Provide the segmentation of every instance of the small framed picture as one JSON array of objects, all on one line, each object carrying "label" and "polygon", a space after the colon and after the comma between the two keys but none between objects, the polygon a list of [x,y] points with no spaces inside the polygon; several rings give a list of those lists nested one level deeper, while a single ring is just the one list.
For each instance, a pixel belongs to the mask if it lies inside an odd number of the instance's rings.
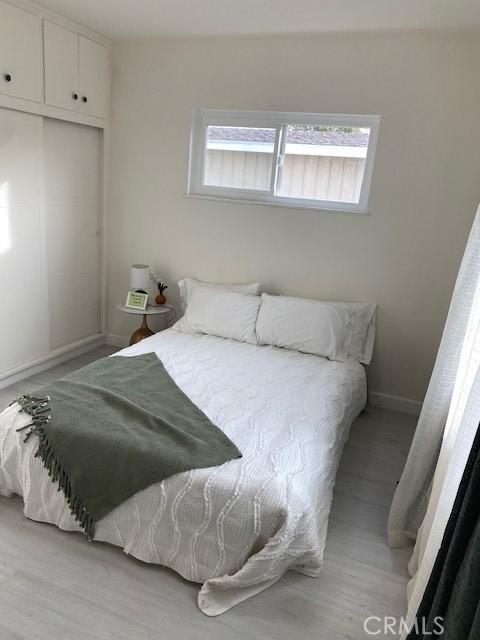
[{"label": "small framed picture", "polygon": [[125,307],[127,308],[144,311],[146,309],[148,302],[148,294],[134,291],[129,291],[126,298]]}]

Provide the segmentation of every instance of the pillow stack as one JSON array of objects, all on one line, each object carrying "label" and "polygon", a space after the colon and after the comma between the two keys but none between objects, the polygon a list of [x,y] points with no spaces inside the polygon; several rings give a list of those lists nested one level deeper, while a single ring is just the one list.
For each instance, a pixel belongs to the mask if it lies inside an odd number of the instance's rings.
[{"label": "pillow stack", "polygon": [[353,359],[367,365],[371,359],[375,334],[375,321],[376,305],[368,303],[324,302],[309,299],[263,294],[259,296],[259,284],[232,284],[204,283],[187,277],[178,283],[185,314],[175,325],[175,329],[183,332],[207,334],[249,343],[279,347],[315,355],[342,362]]}]

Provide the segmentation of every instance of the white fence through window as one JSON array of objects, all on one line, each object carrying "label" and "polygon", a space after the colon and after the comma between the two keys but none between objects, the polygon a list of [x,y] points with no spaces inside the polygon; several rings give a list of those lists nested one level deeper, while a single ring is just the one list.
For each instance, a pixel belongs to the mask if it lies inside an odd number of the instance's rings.
[{"label": "white fence through window", "polygon": [[[365,158],[360,158],[288,154],[285,159],[282,183],[280,192],[281,196],[307,198],[345,202],[358,202],[365,168]],[[220,185],[225,187],[249,189],[268,189],[272,160],[271,155],[257,152],[249,152],[207,149],[205,184]]]}]

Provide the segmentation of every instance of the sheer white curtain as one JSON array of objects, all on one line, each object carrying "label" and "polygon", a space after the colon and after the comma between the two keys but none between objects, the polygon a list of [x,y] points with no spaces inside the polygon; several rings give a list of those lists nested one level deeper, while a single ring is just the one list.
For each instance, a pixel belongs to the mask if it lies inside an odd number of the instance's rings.
[{"label": "sheer white curtain", "polygon": [[409,618],[411,622],[418,608],[442,539],[464,469],[480,420],[480,210],[479,206],[468,242],[453,294],[451,305],[436,362],[405,469],[395,495],[389,518],[389,538],[392,546],[402,546],[416,540],[414,552],[409,567],[412,579],[409,585]]},{"label": "sheer white curtain", "polygon": [[478,208],[457,279],[441,343],[405,468],[395,494],[390,512],[388,529],[391,547],[406,546],[415,542],[419,528],[425,515],[434,473],[452,401],[453,392],[459,373],[460,358],[471,319],[480,279],[480,207]]}]

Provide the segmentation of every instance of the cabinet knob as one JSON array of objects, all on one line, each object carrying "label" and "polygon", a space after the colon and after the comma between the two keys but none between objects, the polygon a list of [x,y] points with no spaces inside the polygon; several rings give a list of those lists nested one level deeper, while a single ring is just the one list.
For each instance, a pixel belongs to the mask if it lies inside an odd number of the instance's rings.
[{"label": "cabinet knob", "polygon": [[85,104],[87,102],[87,98],[88,97],[84,96],[83,95],[82,100]]},{"label": "cabinet knob", "polygon": [[10,82],[12,78],[11,74],[7,73],[5,74],[4,75],[4,79],[6,82]]},{"label": "cabinet knob", "polygon": [[77,101],[76,100],[78,99],[78,95],[77,93],[73,93],[72,96],[73,100]]}]

